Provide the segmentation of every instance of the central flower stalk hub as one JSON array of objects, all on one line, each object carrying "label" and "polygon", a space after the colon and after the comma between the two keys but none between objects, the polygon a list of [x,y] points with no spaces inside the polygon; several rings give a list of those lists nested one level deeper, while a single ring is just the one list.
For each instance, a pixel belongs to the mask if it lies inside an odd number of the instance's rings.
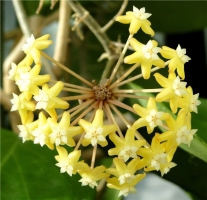
[{"label": "central flower stalk hub", "polygon": [[95,99],[98,101],[102,101],[110,99],[112,97],[112,93],[111,92],[108,88],[109,87],[105,85],[107,84],[104,84],[100,83],[100,84],[93,87],[94,93],[95,95]]}]

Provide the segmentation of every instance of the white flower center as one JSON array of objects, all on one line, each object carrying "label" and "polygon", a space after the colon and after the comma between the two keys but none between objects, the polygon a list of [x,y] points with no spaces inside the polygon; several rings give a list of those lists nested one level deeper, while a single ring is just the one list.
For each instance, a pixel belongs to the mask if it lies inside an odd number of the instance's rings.
[{"label": "white flower center", "polygon": [[179,44],[178,47],[177,46],[176,51],[177,55],[183,63],[185,63],[189,61],[190,59],[191,61],[191,58],[184,54],[186,54],[186,49],[181,49],[181,47]]},{"label": "white flower center", "polygon": [[150,115],[146,117],[146,121],[149,123],[150,127],[152,130],[158,125],[163,125],[161,119],[160,120],[161,116],[162,118],[163,112],[157,112],[157,111],[153,109],[150,111]]},{"label": "white flower center", "polygon": [[153,47],[153,44],[151,40],[149,40],[147,44],[142,47],[142,51],[145,57],[145,58],[155,60],[159,59],[158,55],[157,54],[160,50],[160,48],[158,47]]},{"label": "white flower center", "polygon": [[144,7],[140,9],[139,9],[134,6],[133,7],[133,12],[136,18],[140,20],[144,20],[150,17],[152,15],[149,13],[145,13],[145,8]]},{"label": "white flower center", "polygon": [[102,135],[103,131],[103,128],[102,127],[96,128],[92,126],[90,126],[88,131],[84,137],[84,138],[92,140],[91,141],[92,146],[95,146],[96,145],[98,141],[106,141],[105,137]]},{"label": "white flower center", "polygon": [[11,109],[11,111],[16,111],[17,110],[21,107],[21,103],[18,95],[17,95],[13,93],[13,99],[10,100],[13,105]]},{"label": "white flower center", "polygon": [[128,196],[128,194],[132,192],[135,193],[136,191],[136,189],[132,187],[126,187],[122,189],[121,189],[119,193],[118,197],[123,195],[124,197]]},{"label": "white flower center", "polygon": [[173,89],[175,94],[179,96],[185,95],[186,93],[185,87],[187,83],[185,82],[181,82],[179,76],[177,76],[174,81],[172,85],[172,89]]},{"label": "white flower center", "polygon": [[72,176],[73,170],[73,166],[69,164],[68,164],[67,160],[63,160],[65,161],[61,161],[55,165],[61,168],[60,170],[60,174],[61,173],[67,172],[70,176]]},{"label": "white flower center", "polygon": [[177,131],[176,136],[176,140],[178,144],[185,143],[183,144],[188,144],[190,147],[190,143],[193,138],[193,136],[197,130],[196,129],[190,130],[187,129],[187,126],[184,126],[182,127]]},{"label": "white flower center", "polygon": [[124,159],[124,162],[126,162],[130,157],[135,158],[137,158],[137,154],[136,153],[138,149],[137,147],[133,146],[128,146],[124,147],[121,151],[118,156],[119,158]]},{"label": "white flower center", "polygon": [[202,103],[198,100],[199,94],[196,94],[192,96],[190,100],[190,110],[196,112],[197,114],[197,106],[201,104]]},{"label": "white flower center", "polygon": [[122,174],[121,177],[120,175],[118,179],[120,183],[120,185],[121,185],[125,183],[131,183],[135,177],[136,176],[130,173],[124,173],[126,174]]},{"label": "white flower center", "polygon": [[95,188],[93,187],[98,186],[96,181],[93,179],[89,177],[84,177],[78,181],[81,182],[82,182],[82,186],[84,186],[88,185],[92,188]]},{"label": "white flower center", "polygon": [[49,98],[49,97],[43,90],[39,89],[39,94],[34,96],[33,98],[38,102],[36,105],[36,109],[46,109],[48,104]]},{"label": "white flower center", "polygon": [[21,137],[23,141],[23,144],[26,140],[30,140],[31,138],[31,133],[30,135],[29,131],[26,126],[22,125],[17,125],[18,129],[20,130],[19,137]]},{"label": "white flower center", "polygon": [[54,127],[51,134],[48,136],[51,138],[52,142],[53,142],[57,145],[55,146],[59,146],[61,144],[67,144],[67,133],[65,129],[61,129],[58,127]]},{"label": "white flower center", "polygon": [[160,154],[156,154],[152,160],[151,161],[151,166],[153,167],[158,171],[160,169],[160,165],[162,164],[166,164],[167,162],[167,154],[166,153],[162,153]]},{"label": "white flower center", "polygon": [[30,76],[29,72],[24,72],[26,73],[21,73],[20,75],[20,79],[17,81],[16,82],[17,86],[18,85],[21,92],[27,91],[29,90],[30,82],[31,84]]},{"label": "white flower center", "polygon": [[165,166],[162,166],[160,170],[161,170],[162,176],[165,174],[167,174],[170,170],[172,168],[176,166],[176,164],[172,162],[168,163],[163,165]]},{"label": "white flower center", "polygon": [[9,75],[8,79],[13,80],[15,80],[15,78],[17,71],[18,68],[16,64],[12,62],[11,65],[11,69],[9,71]]},{"label": "white flower center", "polygon": [[33,34],[31,34],[31,35],[28,39],[27,37],[26,43],[22,46],[22,50],[26,53],[28,53],[31,49],[35,43],[35,39]]},{"label": "white flower center", "polygon": [[33,132],[32,130],[32,134],[34,137],[34,144],[40,144],[42,147],[46,142],[46,136],[42,128],[36,128]]}]

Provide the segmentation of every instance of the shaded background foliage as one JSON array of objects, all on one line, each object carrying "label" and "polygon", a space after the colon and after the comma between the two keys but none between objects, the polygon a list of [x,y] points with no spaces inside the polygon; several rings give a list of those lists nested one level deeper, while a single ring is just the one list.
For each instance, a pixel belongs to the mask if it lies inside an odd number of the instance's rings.
[{"label": "shaded background foliage", "polygon": [[[83,198],[86,193],[89,196],[85,199],[94,199],[95,192],[87,187],[81,187],[76,176],[73,180],[65,174],[60,174],[58,168],[54,166],[55,163],[53,158],[56,153],[51,151],[47,148],[34,145],[30,142],[23,144],[15,135],[8,131],[11,127],[9,122],[8,111],[1,107],[1,125],[3,129],[1,130],[2,146],[2,161],[1,165],[2,187],[2,199],[36,199],[59,199],[57,195],[59,191],[63,195],[60,199],[67,199],[67,196],[77,197],[77,199]],[[207,24],[206,1],[129,1],[126,11],[132,9],[133,5],[139,8],[145,7],[147,12],[152,13],[150,20],[152,24],[152,28],[162,36],[161,45],[166,45],[172,48],[176,48],[178,44],[187,49],[187,54],[192,60],[185,65],[186,76],[185,81],[192,87],[195,94],[198,92],[203,99],[203,103],[199,109],[199,114],[193,114],[193,119],[192,128],[199,129],[197,134],[202,142],[206,145],[207,141],[207,101],[205,100],[207,97],[207,47]],[[82,30],[85,38],[83,41],[72,31],[70,37],[68,57],[69,58],[68,65],[72,69],[89,80],[95,79],[98,83],[106,63],[106,59],[98,63],[97,60],[103,52],[103,48],[95,37],[85,25],[82,25]],[[193,199],[207,199],[206,187],[207,181],[207,164],[202,160],[180,149],[175,153],[174,162],[179,165],[170,171],[171,172],[163,177],[177,184],[191,194]],[[120,7],[122,3],[121,1],[79,1],[103,27],[112,18]],[[128,25],[124,25],[116,22],[107,32],[111,40],[115,41],[119,38],[124,44],[128,36]],[[34,15],[39,2],[37,1],[23,1],[28,16]],[[54,10],[50,10],[50,1],[45,1],[43,8],[39,15],[47,16],[59,8],[59,3],[56,4]],[[143,80],[136,83],[148,89],[155,84],[155,80],[152,78],[151,82]],[[147,42],[151,38],[140,32],[135,37],[143,43]],[[1,38],[2,57],[4,40],[2,33]],[[32,190],[37,185],[44,190]],[[110,191],[108,196],[102,198],[107,199],[111,195]],[[74,186],[74,190],[68,190],[71,186]],[[2,10],[1,15],[9,10]],[[72,82],[77,80],[69,77]],[[1,65],[4,63],[2,58]],[[2,23],[3,17],[0,18]],[[17,20],[15,25],[18,26]],[[5,2],[1,1],[1,5]],[[105,153],[108,150],[104,149]]]}]

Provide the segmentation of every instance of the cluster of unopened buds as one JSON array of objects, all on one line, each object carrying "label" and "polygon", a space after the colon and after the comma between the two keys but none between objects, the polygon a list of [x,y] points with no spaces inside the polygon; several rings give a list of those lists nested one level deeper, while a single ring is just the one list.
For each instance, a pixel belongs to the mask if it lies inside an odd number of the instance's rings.
[{"label": "cluster of unopened buds", "polygon": [[[197,112],[197,106],[201,103],[198,99],[199,94],[194,94],[190,86],[186,87],[187,83],[182,81],[185,77],[184,64],[190,60],[185,51],[179,44],[175,50],[166,46],[160,48],[155,40],[149,40],[147,44],[143,44],[133,37],[140,28],[147,34],[153,36],[154,32],[148,19],[152,15],[145,12],[145,8],[139,9],[133,6],[133,11],[126,12],[126,15],[118,16],[115,21],[130,25],[129,30],[129,37],[117,62],[109,78],[105,80],[101,80],[99,84],[87,80],[55,60],[42,51],[52,44],[49,34],[36,39],[32,35],[26,41],[22,48],[26,56],[18,65],[12,62],[12,67],[9,73],[9,79],[14,80],[21,93],[13,95],[11,112],[18,110],[23,125],[17,125],[20,131],[19,136],[24,142],[30,140],[42,146],[46,145],[52,150],[56,148],[58,154],[55,158],[61,173],[67,172],[69,176],[80,173],[82,186],[88,185],[92,188],[96,187],[101,179],[105,179],[108,187],[119,190],[119,196],[126,196],[130,193],[136,192],[135,185],[146,176],[146,172],[154,170],[161,171],[161,176],[167,173],[176,165],[172,160],[177,147],[182,143],[189,145],[197,129],[191,129],[191,112]],[[41,61],[42,57],[46,58],[84,83],[79,85],[52,80],[49,74],[39,75],[42,67]],[[141,78],[150,79],[151,73],[168,66],[168,78],[156,72],[153,76],[161,87],[150,89],[128,89],[121,87]],[[111,167],[97,166],[95,162],[98,144],[102,147],[107,146],[109,140],[116,146],[108,150],[108,155],[113,157],[113,163]],[[81,153],[88,144],[94,147],[90,164],[81,159]],[[143,107],[137,103],[132,106],[120,101],[124,98],[130,98],[141,99],[147,101],[147,106]],[[138,131],[145,126],[148,134],[154,134],[150,145]],[[124,109],[128,112],[136,114],[137,118],[132,124],[126,117],[119,108]],[[158,110],[157,106],[161,101],[170,106],[171,113]],[[122,63],[133,65],[117,78],[117,73]],[[117,122],[117,116],[125,126],[127,130],[124,134]],[[131,77],[128,76],[141,66],[141,73]],[[134,53],[125,57],[129,45],[134,49]],[[139,93],[157,93],[155,97],[147,95],[140,96]],[[69,92],[70,96],[64,97],[60,95],[61,91]],[[78,102],[75,106],[69,108],[69,101]],[[161,133],[154,133],[155,126],[162,129]],[[66,145],[74,148],[71,152],[67,151]],[[38,117],[35,113],[40,110]],[[78,95],[71,95],[71,93],[78,93]]]}]

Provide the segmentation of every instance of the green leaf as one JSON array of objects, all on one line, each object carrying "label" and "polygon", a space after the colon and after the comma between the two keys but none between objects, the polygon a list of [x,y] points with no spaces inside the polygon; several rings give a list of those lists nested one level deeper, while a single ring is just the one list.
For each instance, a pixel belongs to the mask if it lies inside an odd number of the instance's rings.
[{"label": "green leaf", "polygon": [[1,195],[2,199],[6,200],[17,199],[22,199],[26,200],[30,199],[53,200],[88,200],[95,199],[96,191],[87,186],[81,186],[81,183],[77,181],[81,178],[77,175],[71,177],[66,173],[61,174],[59,167],[55,166],[56,161],[54,156],[58,154],[56,150],[52,151],[45,146],[35,145],[29,141],[22,143],[21,139],[14,133],[7,130],[1,129],[1,148],[2,152],[1,163],[1,179],[2,183],[1,188]]},{"label": "green leaf", "polygon": [[[205,99],[200,98],[201,104],[198,108],[198,114],[196,115],[193,114],[192,119],[192,129],[198,129],[198,130],[193,139],[189,147],[185,144],[181,144],[179,147],[183,149],[189,153],[197,157],[206,162],[207,162],[207,142],[206,138],[207,133],[206,124],[207,115],[206,108],[204,105],[206,105],[207,100]],[[171,113],[171,115],[175,117],[175,115],[170,111],[169,106],[165,103],[157,103],[157,106],[158,110],[165,112]],[[147,101],[142,99],[134,99],[130,100],[132,104],[137,103],[139,103],[141,106],[146,107],[147,103]],[[133,83],[129,83],[128,86],[132,89],[143,89],[142,87],[137,85]],[[146,92],[145,96],[150,96],[154,97],[154,95]],[[138,95],[142,95],[144,94],[135,93]],[[162,128],[159,129],[163,130]]]}]

